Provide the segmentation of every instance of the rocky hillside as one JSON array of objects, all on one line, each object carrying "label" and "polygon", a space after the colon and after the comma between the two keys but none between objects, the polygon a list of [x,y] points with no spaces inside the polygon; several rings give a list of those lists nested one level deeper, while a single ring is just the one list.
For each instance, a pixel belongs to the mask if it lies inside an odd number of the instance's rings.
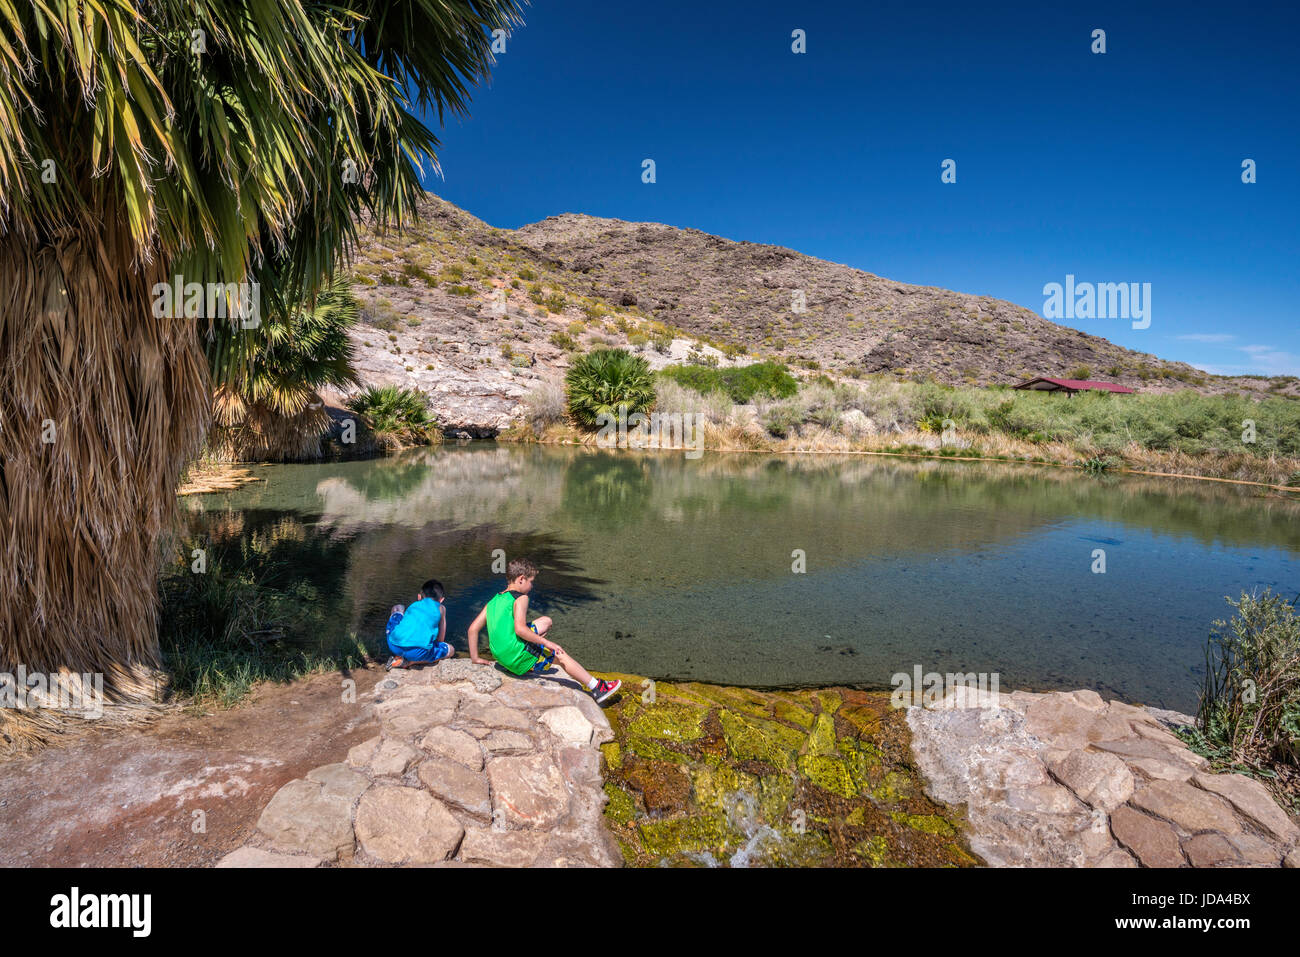
[{"label": "rocky hillside", "polygon": [[644,353],[654,366],[693,358],[724,363],[776,358],[803,369],[851,379],[873,374],[963,384],[1010,383],[1035,374],[1107,379],[1149,392],[1192,387],[1202,392],[1296,395],[1297,379],[1220,378],[1047,321],[1028,309],[1001,300],[897,282],[774,246],[732,241],[693,230],[565,213],[513,231],[496,229],[429,193],[417,222],[400,233],[376,234],[367,228],[353,271],[365,309],[356,337],[364,382],[416,386],[431,395],[435,413],[454,433],[492,435],[518,416],[524,394],[547,380],[557,380],[574,353],[600,345],[620,345]]}]

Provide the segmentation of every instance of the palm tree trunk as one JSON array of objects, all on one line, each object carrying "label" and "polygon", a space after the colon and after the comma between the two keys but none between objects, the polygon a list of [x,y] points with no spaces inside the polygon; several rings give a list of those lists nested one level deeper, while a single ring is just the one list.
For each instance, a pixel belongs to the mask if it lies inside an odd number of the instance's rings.
[{"label": "palm tree trunk", "polygon": [[[0,431],[0,671],[15,675],[20,667],[71,683],[81,674],[100,674],[108,701],[148,701],[159,689],[156,596],[159,536],[170,529],[179,474],[200,446],[210,413],[208,374],[193,320],[153,317],[151,288],[166,273],[163,264],[132,265],[130,240],[121,224],[83,222],[31,239],[9,235],[0,246]],[[58,714],[0,710],[0,735],[14,747]]]}]

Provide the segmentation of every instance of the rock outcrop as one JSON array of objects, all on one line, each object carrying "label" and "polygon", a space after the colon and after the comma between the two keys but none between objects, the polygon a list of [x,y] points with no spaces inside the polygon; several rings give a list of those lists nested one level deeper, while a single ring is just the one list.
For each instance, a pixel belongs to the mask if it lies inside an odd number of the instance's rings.
[{"label": "rock outcrop", "polygon": [[1216,774],[1169,729],[1192,718],[1103,700],[1095,692],[976,694],[957,689],[932,708],[908,708],[913,750],[933,799],[967,806],[971,848],[993,866],[1207,867],[1212,866],[1295,866],[1300,830],[1258,781],[1236,773]]},{"label": "rock outcrop", "polygon": [[374,689],[372,706],[381,726],[379,735],[352,748],[343,761],[321,767],[281,787],[263,812],[254,841],[226,856],[217,867],[444,865],[450,863],[491,866],[614,866],[622,863],[618,849],[605,827],[599,746],[612,738],[611,725],[591,698],[563,674],[520,679],[461,658],[416,670],[395,671]]}]

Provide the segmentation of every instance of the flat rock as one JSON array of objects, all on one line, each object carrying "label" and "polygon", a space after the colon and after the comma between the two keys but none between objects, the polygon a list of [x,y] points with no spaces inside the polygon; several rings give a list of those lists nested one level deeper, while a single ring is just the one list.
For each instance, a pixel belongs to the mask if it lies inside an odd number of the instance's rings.
[{"label": "flat rock", "polygon": [[342,763],[320,766],[306,774],[308,780],[321,784],[323,794],[339,796],[351,802],[361,795],[370,783],[364,776],[355,772]]},{"label": "flat rock", "polygon": [[1157,780],[1136,791],[1131,802],[1135,807],[1170,821],[1188,833],[1211,830],[1229,834],[1240,832],[1241,828],[1231,807],[1224,801],[1205,791],[1184,782]]},{"label": "flat rock", "polygon": [[401,777],[421,755],[416,749],[402,740],[386,739],[372,756],[369,766],[372,773],[376,776]]},{"label": "flat rock", "polygon": [[1192,780],[1194,784],[1229,801],[1236,810],[1285,846],[1300,838],[1300,830],[1276,803],[1266,787],[1258,781],[1237,773],[1197,773]]},{"label": "flat rock", "polygon": [[487,769],[491,787],[494,822],[517,828],[548,828],[557,823],[567,812],[569,801],[569,793],[562,774],[550,756],[545,754],[515,757],[496,757],[488,762]]},{"label": "flat rock", "polygon": [[581,710],[574,706],[564,706],[549,709],[542,714],[539,720],[545,726],[565,745],[586,745],[590,743],[594,729]]},{"label": "flat rock", "polygon": [[1189,838],[1182,842],[1182,849],[1193,867],[1216,867],[1233,865],[1240,862],[1237,852],[1224,835],[1216,832],[1206,832]]},{"label": "flat rock", "polygon": [[1127,802],[1133,793],[1135,784],[1132,773],[1122,759],[1110,753],[1075,750],[1067,753],[1064,758],[1047,765],[1053,775],[1080,798],[1091,806],[1108,812]]},{"label": "flat rock", "polygon": [[429,712],[419,709],[400,713],[390,718],[382,719],[382,726],[385,737],[408,739],[426,732],[429,728],[446,724],[452,720],[454,712],[450,710],[442,710]]},{"label": "flat rock", "polygon": [[381,736],[375,736],[360,744],[356,745],[350,749],[346,758],[346,763],[353,767],[363,767],[369,765],[371,759],[383,740]]},{"label": "flat rock", "polygon": [[319,782],[296,778],[278,790],[260,816],[257,827],[278,850],[301,852],[326,860],[351,857],[355,840],[351,821],[352,801],[336,794],[326,793]]},{"label": "flat rock", "polygon": [[492,808],[489,798],[488,779],[480,772],[471,770],[459,762],[452,759],[438,756],[429,758],[422,762],[418,770],[419,779],[431,793],[445,803],[458,807],[473,816],[486,821],[491,819]]},{"label": "flat rock", "polygon": [[1282,862],[1283,856],[1280,850],[1269,842],[1253,835],[1244,833],[1227,835],[1226,840],[1230,843],[1240,856],[1243,862],[1251,866],[1276,867]]},{"label": "flat rock", "polygon": [[435,670],[438,680],[449,682],[467,681],[479,692],[484,694],[494,691],[502,685],[503,679],[499,671],[492,665],[476,665],[467,658],[452,658],[441,662]]},{"label": "flat rock", "polygon": [[459,718],[475,722],[489,728],[500,729],[529,730],[534,726],[534,722],[526,714],[496,702],[468,702],[460,709]]},{"label": "flat rock", "polygon": [[214,866],[218,868],[312,868],[320,866],[322,862],[320,858],[304,855],[285,854],[251,846],[244,846],[226,855]]},{"label": "flat rock", "polygon": [[484,765],[482,749],[477,741],[466,732],[446,727],[434,727],[420,740],[420,747],[427,752],[457,761],[472,771],[481,771]]},{"label": "flat rock", "polygon": [[455,852],[465,830],[443,804],[422,789],[406,787],[378,785],[363,794],[357,809],[356,830],[357,838],[365,852],[374,859],[387,863],[427,864],[446,860]]},{"label": "flat rock", "polygon": [[1173,781],[1186,781],[1205,761],[1184,747],[1175,748],[1137,735],[1123,740],[1093,742],[1093,748],[1118,755],[1131,767],[1140,771],[1148,778]]},{"label": "flat rock", "polygon": [[1024,711],[1025,729],[1047,746],[1065,749],[1079,749],[1089,744],[1086,731],[1096,715],[1097,709],[1082,704],[1069,695],[1054,694],[1030,703]]},{"label": "flat rock", "polygon": [[497,701],[513,708],[539,710],[569,703],[569,690],[558,681],[543,677],[517,679],[503,683],[493,696]]},{"label": "flat rock", "polygon": [[534,744],[530,736],[516,731],[492,730],[482,741],[483,747],[491,754],[516,753],[534,750]]},{"label": "flat rock", "polygon": [[1131,851],[1144,866],[1151,867],[1181,867],[1185,864],[1177,834],[1170,824],[1143,814],[1126,805],[1114,810],[1110,816],[1110,825],[1116,839]]},{"label": "flat rock", "polygon": [[460,859],[468,863],[483,864],[502,867],[527,867],[538,855],[541,850],[536,835],[525,831],[505,831],[480,828],[468,828],[461,846]]}]

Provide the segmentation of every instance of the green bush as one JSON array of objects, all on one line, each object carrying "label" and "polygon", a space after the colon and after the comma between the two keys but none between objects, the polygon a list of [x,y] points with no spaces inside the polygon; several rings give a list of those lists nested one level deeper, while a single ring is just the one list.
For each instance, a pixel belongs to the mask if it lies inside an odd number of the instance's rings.
[{"label": "green bush", "polygon": [[716,368],[699,365],[678,365],[665,367],[659,374],[699,393],[724,392],[736,403],[748,403],[756,397],[789,398],[798,391],[798,382],[783,364],[768,361],[739,367]]},{"label": "green bush", "polygon": [[653,376],[646,361],[621,349],[599,349],[578,358],[570,367],[566,375],[567,401],[569,413],[579,426],[589,429],[598,428],[600,415],[617,415],[621,406],[626,406],[627,415],[650,411],[655,401]]},{"label": "green bush", "polygon": [[578,347],[578,342],[573,336],[566,332],[562,331],[556,331],[550,335],[549,340],[551,344],[565,351],[575,351]]},{"label": "green bush", "polygon": [[1198,727],[1205,740],[1229,764],[1266,768],[1273,763],[1300,767],[1300,622],[1293,603],[1267,590],[1260,596],[1243,593],[1239,601],[1227,600],[1238,612],[1230,622],[1216,621],[1206,649],[1206,676],[1198,711]]}]

